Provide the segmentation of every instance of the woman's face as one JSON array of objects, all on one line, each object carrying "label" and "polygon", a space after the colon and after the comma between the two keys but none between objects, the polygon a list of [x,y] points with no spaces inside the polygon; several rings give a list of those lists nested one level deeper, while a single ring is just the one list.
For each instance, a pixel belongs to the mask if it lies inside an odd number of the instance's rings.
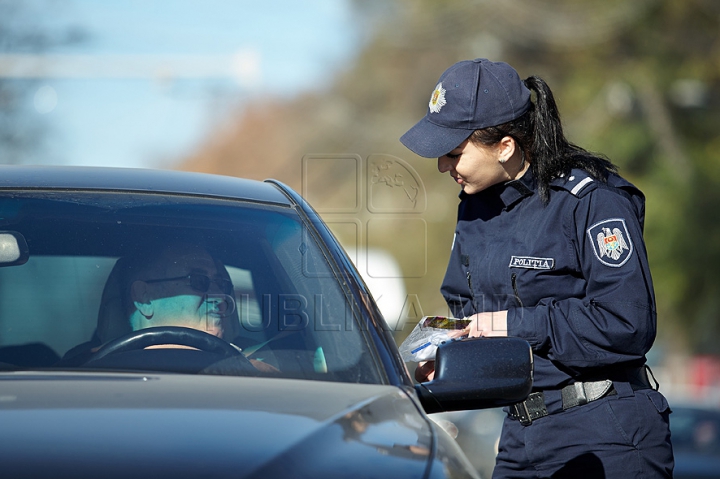
[{"label": "woman's face", "polygon": [[[491,186],[512,179],[507,170],[509,163],[513,163],[512,158],[512,153],[508,156],[507,150],[503,148],[502,142],[492,146],[477,145],[471,141],[466,140],[446,155],[438,158],[438,170],[442,173],[448,172],[467,194],[472,194],[482,191]],[[506,163],[501,163],[500,159],[505,159]]]}]

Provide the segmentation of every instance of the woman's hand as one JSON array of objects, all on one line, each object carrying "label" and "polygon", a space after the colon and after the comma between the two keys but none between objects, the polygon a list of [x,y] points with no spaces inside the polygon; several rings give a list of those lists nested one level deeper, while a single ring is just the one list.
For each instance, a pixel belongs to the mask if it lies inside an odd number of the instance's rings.
[{"label": "woman's hand", "polygon": [[425,361],[418,363],[414,375],[416,380],[420,383],[430,381],[434,378],[435,366],[435,360]]},{"label": "woman's hand", "polygon": [[462,331],[466,334],[470,337],[507,337],[507,310],[502,311],[478,313],[469,317],[471,320],[470,324]]},{"label": "woman's hand", "polygon": [[[478,313],[469,317],[471,321],[465,329],[461,330],[450,331],[448,334],[450,338],[473,337],[507,337],[507,310],[502,311]],[[419,363],[415,371],[415,379],[419,382],[425,382],[430,381],[434,378],[435,366],[435,361],[425,361]]]}]

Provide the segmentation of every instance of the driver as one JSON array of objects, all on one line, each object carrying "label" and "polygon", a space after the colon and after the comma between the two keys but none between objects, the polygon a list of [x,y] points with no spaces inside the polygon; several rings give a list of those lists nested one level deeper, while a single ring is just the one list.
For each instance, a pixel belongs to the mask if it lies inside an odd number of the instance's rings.
[{"label": "driver", "polygon": [[129,279],[129,306],[125,311],[130,311],[129,322],[133,331],[160,326],[178,326],[199,330],[221,338],[232,339],[231,331],[225,331],[230,328],[226,318],[231,318],[235,307],[233,292],[233,286],[226,269],[201,247],[193,245],[174,245],[165,249],[155,258],[134,268]]},{"label": "driver", "polygon": [[[157,249],[147,247],[145,253],[119,259],[108,278],[103,295],[96,334],[92,341],[78,346],[68,351],[62,361],[70,366],[82,364],[109,341],[146,328],[172,326],[190,328],[216,336],[229,342],[237,337],[240,329],[235,302],[233,285],[225,266],[201,246],[187,243],[179,243]],[[255,368],[264,372],[279,372],[272,365],[253,359],[248,359]],[[186,348],[186,346],[172,344],[149,347]]]},{"label": "driver", "polygon": [[[237,336],[238,324],[233,285],[226,269],[222,263],[214,258],[202,247],[191,244],[176,244],[161,250],[160,254],[150,259],[140,260],[130,266],[126,283],[129,287],[126,309],[129,313],[129,324],[133,331],[152,327],[173,326],[189,328],[212,334],[229,342]],[[279,372],[275,367],[254,359],[248,359],[257,370],[267,372]],[[150,348],[171,347],[187,347],[178,345],[157,345]]]}]

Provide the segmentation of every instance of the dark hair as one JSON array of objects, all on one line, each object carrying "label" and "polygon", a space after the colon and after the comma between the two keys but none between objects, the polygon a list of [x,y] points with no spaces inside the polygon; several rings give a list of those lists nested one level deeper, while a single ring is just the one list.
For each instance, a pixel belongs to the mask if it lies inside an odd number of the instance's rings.
[{"label": "dark hair", "polygon": [[605,182],[609,172],[617,172],[617,167],[608,160],[569,142],[564,135],[558,109],[549,86],[540,77],[532,76],[523,81],[528,88],[535,93],[535,101],[527,112],[518,118],[507,123],[475,131],[470,137],[471,142],[488,146],[496,144],[504,137],[510,136],[518,143],[523,155],[529,155],[530,167],[537,182],[540,197],[545,204],[549,199],[548,186],[553,179],[569,174],[572,168],[579,168],[588,172],[593,178]]}]

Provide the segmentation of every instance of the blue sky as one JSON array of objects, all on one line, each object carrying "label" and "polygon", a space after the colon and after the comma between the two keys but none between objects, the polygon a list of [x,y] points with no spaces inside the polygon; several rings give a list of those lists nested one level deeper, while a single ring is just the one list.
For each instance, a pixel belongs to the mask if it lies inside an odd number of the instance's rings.
[{"label": "blue sky", "polygon": [[125,166],[138,167],[165,167],[195,148],[229,112],[238,109],[249,99],[268,97],[291,97],[303,91],[322,88],[331,82],[334,74],[350,60],[358,48],[359,36],[353,21],[348,0],[265,0],[261,2],[237,0],[49,0],[51,7],[37,11],[40,24],[59,30],[73,26],[86,33],[85,40],[77,44],[55,49],[42,58],[23,56],[11,58],[23,73],[0,66],[0,76],[32,77],[36,83],[28,105],[30,111],[48,126],[47,147],[33,159],[33,163]]}]

